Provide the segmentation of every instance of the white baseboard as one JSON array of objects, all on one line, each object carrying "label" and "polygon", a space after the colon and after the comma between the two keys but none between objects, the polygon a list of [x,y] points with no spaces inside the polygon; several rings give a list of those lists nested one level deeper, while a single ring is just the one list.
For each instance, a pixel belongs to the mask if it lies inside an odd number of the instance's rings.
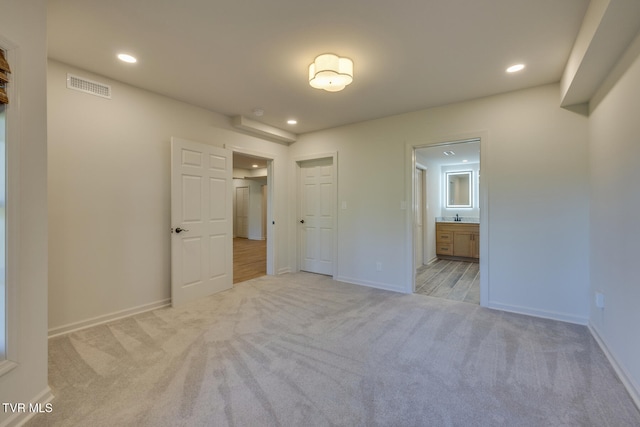
[{"label": "white baseboard", "polygon": [[627,390],[639,411],[640,409],[640,386],[634,382],[632,378],[627,373],[623,366],[618,363],[617,359],[608,347],[595,326],[589,321],[588,327],[592,335],[602,350],[614,369],[620,380]]},{"label": "white baseboard", "polygon": [[398,286],[399,285],[394,285],[380,282],[376,282],[363,280],[342,276],[335,276],[334,280],[347,283],[363,286],[379,289],[391,291],[395,292],[406,293],[405,289]]},{"label": "white baseboard", "polygon": [[[29,411],[28,405],[26,412],[17,412],[11,415],[10,417],[0,424],[0,427],[16,427],[24,425],[29,420],[39,413],[37,412]],[[49,387],[47,387],[42,391],[38,395],[28,402],[21,402],[27,405],[32,404],[40,404],[43,409],[46,404],[51,402],[54,397]],[[16,401],[11,403],[17,403]]]},{"label": "white baseboard", "polygon": [[425,264],[428,265],[429,265],[433,263],[438,260],[438,257],[436,256],[432,258]]},{"label": "white baseboard", "polygon": [[170,298],[158,301],[107,314],[57,327],[52,328],[48,330],[48,334],[49,338],[54,337],[72,332],[116,320],[145,312],[168,306],[171,302]]},{"label": "white baseboard", "polygon": [[292,271],[290,267],[284,267],[277,270],[276,275],[279,275],[291,273]]},{"label": "white baseboard", "polygon": [[508,312],[527,315],[542,318],[561,321],[575,324],[584,325],[588,325],[588,318],[560,312],[556,312],[536,309],[528,307],[518,306],[489,301],[487,308],[495,309]]}]

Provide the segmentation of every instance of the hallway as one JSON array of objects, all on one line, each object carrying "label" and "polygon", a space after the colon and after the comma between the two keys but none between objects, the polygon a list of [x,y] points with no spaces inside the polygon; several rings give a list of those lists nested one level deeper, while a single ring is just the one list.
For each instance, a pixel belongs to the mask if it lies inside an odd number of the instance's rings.
[{"label": "hallway", "polygon": [[233,282],[234,284],[258,277],[266,275],[266,240],[251,240],[243,238],[233,238]]}]

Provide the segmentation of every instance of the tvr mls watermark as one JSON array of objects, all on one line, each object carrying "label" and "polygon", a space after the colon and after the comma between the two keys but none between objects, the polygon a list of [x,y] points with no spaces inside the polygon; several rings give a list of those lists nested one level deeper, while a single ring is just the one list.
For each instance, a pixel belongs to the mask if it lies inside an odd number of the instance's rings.
[{"label": "tvr mls watermark", "polygon": [[10,412],[11,413],[49,413],[53,412],[53,407],[52,403],[8,403],[2,402],[3,411],[6,413]]}]

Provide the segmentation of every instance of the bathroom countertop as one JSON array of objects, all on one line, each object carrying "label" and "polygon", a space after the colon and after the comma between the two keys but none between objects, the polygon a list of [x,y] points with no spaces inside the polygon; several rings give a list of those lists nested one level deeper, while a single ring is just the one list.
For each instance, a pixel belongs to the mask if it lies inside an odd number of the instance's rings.
[{"label": "bathroom countertop", "polygon": [[447,218],[439,217],[437,218],[436,219],[436,223],[456,223],[454,224],[460,223],[475,224],[479,224],[479,218],[464,218],[459,221],[455,221],[453,218],[445,217]]}]

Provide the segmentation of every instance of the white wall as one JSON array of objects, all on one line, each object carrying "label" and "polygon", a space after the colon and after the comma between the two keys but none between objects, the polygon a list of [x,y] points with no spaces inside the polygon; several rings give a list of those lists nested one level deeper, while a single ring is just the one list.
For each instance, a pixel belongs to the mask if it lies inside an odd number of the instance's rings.
[{"label": "white wall", "polygon": [[[170,295],[170,138],[174,136],[219,146],[234,146],[274,157],[274,220],[286,223],[288,199],[286,173],[278,171],[287,165],[287,146],[234,132],[227,117],[89,73],[55,61],[49,61],[48,80],[50,232],[49,254],[50,260],[49,327],[52,333],[64,331],[88,321],[108,318],[122,311],[149,308],[167,301]],[[66,88],[66,72],[112,85],[112,100],[103,99]],[[281,253],[275,253],[275,272],[288,269],[289,247],[281,245]],[[275,239],[286,242],[287,228],[275,228]]]},{"label": "white wall", "polygon": [[[10,302],[15,317],[9,320],[10,333],[14,333],[13,347],[9,348],[10,355],[17,363],[17,367],[0,377],[0,403],[30,403],[41,402],[50,397],[47,380],[47,164],[46,67],[46,1],[36,0],[25,2],[0,0],[0,45],[9,51],[12,69],[11,79],[19,97],[12,100],[7,113],[18,120],[9,119],[8,128],[10,150],[18,149],[8,159],[8,168],[18,170],[17,174],[10,173],[9,179],[18,178],[17,193],[9,194],[8,213],[12,212],[11,200],[19,199],[19,210],[10,222],[10,228],[17,223],[18,242],[17,253],[10,253],[14,258],[8,266],[16,275],[17,280],[9,284],[16,293],[16,299]],[[10,425],[19,421],[15,416],[0,410],[0,425]]]},{"label": "white wall", "polygon": [[[291,147],[291,157],[338,151],[338,202],[347,201],[349,209],[338,211],[338,236],[337,279],[402,291],[411,290],[411,278],[406,265],[409,216],[400,207],[409,191],[405,188],[406,146],[449,141],[458,136],[485,132],[488,136],[483,140],[482,177],[488,184],[488,244],[489,290],[489,306],[586,324],[588,316],[588,191],[587,118],[558,107],[559,85],[546,86],[415,112],[303,135]],[[295,228],[291,226],[291,245],[295,243]],[[376,271],[376,262],[383,262],[383,272]]]},{"label": "white wall", "polygon": [[[622,377],[635,392],[636,403],[640,406],[640,341],[638,331],[640,324],[640,279],[638,273],[640,226],[637,221],[640,210],[640,122],[637,115],[640,110],[640,34],[614,72],[615,81],[607,82],[612,88],[597,98],[602,98],[597,106],[592,104],[593,109],[590,119],[591,216],[590,221],[591,325],[605,344],[618,367]],[[595,292],[604,293],[605,309],[595,308]]]}]

